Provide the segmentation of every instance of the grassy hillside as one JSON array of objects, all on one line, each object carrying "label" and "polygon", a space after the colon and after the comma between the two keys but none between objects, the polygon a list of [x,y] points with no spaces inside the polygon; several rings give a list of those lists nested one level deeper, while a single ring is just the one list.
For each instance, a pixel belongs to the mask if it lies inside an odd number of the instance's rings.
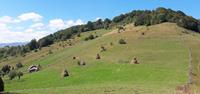
[{"label": "grassy hillside", "polygon": [[[195,58],[192,63],[197,64],[198,60],[198,51],[197,53],[198,46],[193,46],[198,42],[199,35],[179,27],[175,24],[171,23],[165,23],[163,24],[155,25],[147,27],[145,26],[139,26],[135,27],[132,25],[126,25],[126,31],[121,33],[117,33],[117,30],[103,30],[105,29],[82,33],[81,37],[77,37],[71,41],[73,45],[71,46],[67,45],[68,41],[55,44],[49,47],[45,47],[37,52],[32,52],[24,57],[9,58],[7,61],[3,61],[0,65],[8,64],[13,65],[20,61],[26,66],[19,70],[27,73],[20,79],[21,80],[15,79],[11,81],[6,77],[4,79],[6,87],[6,91],[20,93],[41,94],[45,93],[52,94],[94,94],[92,93],[101,94],[169,94],[173,94],[176,87],[187,83],[188,79],[188,71],[189,53],[188,49],[192,47],[193,58]],[[38,72],[30,74],[27,72],[27,68],[34,64],[39,64],[42,66],[42,70]],[[86,62],[86,66],[77,66],[77,60],[72,59],[73,55],[78,57]],[[66,78],[61,78],[61,73],[63,69],[68,69],[70,76]],[[83,39],[91,34],[98,35],[99,37],[93,40],[85,41]],[[137,57],[140,63],[141,64],[130,64],[133,57]],[[128,43],[123,45],[118,43],[118,39],[123,39]],[[108,51],[100,52],[100,47],[103,45]],[[95,59],[97,52],[101,57],[100,61]],[[195,74],[199,71],[196,65],[193,65]],[[200,82],[196,81],[194,87],[198,86]],[[48,54],[50,49],[54,54]],[[113,45],[109,45],[112,41]]]}]

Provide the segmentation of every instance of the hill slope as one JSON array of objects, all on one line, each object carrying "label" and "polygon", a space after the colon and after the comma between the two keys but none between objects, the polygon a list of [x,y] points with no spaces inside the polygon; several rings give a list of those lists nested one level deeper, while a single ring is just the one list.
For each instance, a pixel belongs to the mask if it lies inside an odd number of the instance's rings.
[{"label": "hill slope", "polygon": [[[111,93],[120,94],[124,93],[129,94],[137,93],[148,94],[172,94],[177,86],[184,85],[188,82],[189,51],[187,50],[191,47],[195,47],[193,43],[195,42],[200,44],[198,40],[199,35],[179,27],[173,23],[165,23],[147,27],[145,26],[139,26],[127,25],[125,32],[117,33],[117,30],[106,30],[102,29],[100,30],[82,33],[81,37],[77,37],[71,41],[73,45],[68,47],[67,43],[68,41],[57,43],[49,47],[46,47],[36,52],[32,52],[23,57],[10,58],[6,61],[3,61],[0,65],[8,64],[13,65],[20,61],[26,66],[19,70],[27,73],[25,75],[20,80],[16,79],[11,81],[6,77],[4,79],[6,87],[6,91],[9,91],[23,93],[30,93],[34,92],[34,94],[48,93],[55,94],[91,94],[95,93],[100,94]],[[34,64],[39,64],[42,66],[42,70],[38,72],[30,74],[27,72],[27,68]],[[77,66],[77,60],[71,59],[75,56],[86,62],[86,66]],[[84,38],[91,34],[101,36],[93,40],[84,41]],[[66,78],[61,78],[61,73],[63,69],[68,69],[70,76]],[[140,63],[141,64],[130,64],[133,57],[137,57]],[[123,45],[118,43],[118,39],[123,39],[128,43]],[[100,52],[100,47],[103,45],[107,50],[104,52]],[[101,56],[101,60],[96,60],[96,55],[98,52]],[[195,65],[197,60],[193,62],[193,67],[198,70]],[[196,78],[192,77],[196,82],[194,83],[199,83]],[[54,54],[48,54],[50,49]],[[193,73],[198,74],[195,69]],[[195,87],[199,85],[198,84],[193,86]],[[110,45],[111,41],[113,45]]]}]

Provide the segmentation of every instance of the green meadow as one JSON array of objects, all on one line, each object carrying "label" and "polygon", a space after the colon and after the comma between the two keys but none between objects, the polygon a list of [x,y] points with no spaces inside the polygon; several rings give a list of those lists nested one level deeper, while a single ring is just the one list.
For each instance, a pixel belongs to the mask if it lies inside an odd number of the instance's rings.
[{"label": "green meadow", "polygon": [[[191,47],[194,59],[192,63],[194,68],[194,73],[196,73],[200,67],[198,63],[200,54],[197,50],[199,46],[192,46],[196,43],[200,43],[198,39],[200,36],[194,33],[184,33],[185,29],[179,27],[172,23],[166,23],[162,24],[147,27],[145,26],[141,26],[135,27],[131,25],[127,25],[125,31],[118,34],[116,29],[108,30],[103,29],[89,32],[81,33],[81,37],[76,37],[72,40],[74,45],[63,47],[59,46],[59,44],[64,44],[68,41],[54,44],[49,47],[43,48],[37,52],[31,52],[25,57],[10,58],[2,63],[1,65],[8,63],[8,64],[15,65],[18,61],[22,62],[25,66],[19,70],[25,72],[24,76],[20,79],[9,80],[7,77],[4,77],[5,87],[6,91],[11,93],[40,94],[105,94],[175,94],[175,87],[187,84],[188,80],[189,53],[188,49]],[[39,64],[43,67],[39,72],[29,73],[27,69],[29,65]],[[80,66],[77,64],[78,60],[72,60],[74,56],[86,62],[86,66]],[[91,34],[100,36],[92,40],[84,41],[85,38]],[[61,73],[65,68],[68,71],[70,76],[65,78],[61,77]],[[138,58],[139,64],[129,64],[134,57]],[[119,44],[118,41],[123,38],[128,44]],[[100,47],[102,46],[106,47],[106,51],[100,53]],[[199,74],[197,78],[193,77],[196,82],[195,87],[200,84],[198,80]],[[101,59],[97,60],[96,56],[99,52]],[[48,54],[48,50],[52,50],[53,54]]]}]

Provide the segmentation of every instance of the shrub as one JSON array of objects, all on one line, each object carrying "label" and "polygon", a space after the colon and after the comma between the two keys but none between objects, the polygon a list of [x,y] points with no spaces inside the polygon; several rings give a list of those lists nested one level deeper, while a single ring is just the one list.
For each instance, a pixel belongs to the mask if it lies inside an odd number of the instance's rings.
[{"label": "shrub", "polygon": [[20,71],[16,73],[16,77],[17,75],[20,80],[21,76],[23,76],[23,73]]},{"label": "shrub", "polygon": [[17,74],[16,71],[12,70],[11,70],[8,75],[9,79],[11,80],[15,78]]},{"label": "shrub", "polygon": [[113,46],[114,45],[113,42],[110,42],[110,45]]},{"label": "shrub", "polygon": [[0,92],[3,92],[4,90],[4,83],[1,77],[0,78]]},{"label": "shrub", "polygon": [[78,32],[77,37],[81,37],[81,33],[79,33]]},{"label": "shrub", "polygon": [[124,39],[120,39],[119,42],[119,44],[126,44],[126,41]]},{"label": "shrub", "polygon": [[89,38],[91,40],[95,38],[94,35],[89,35],[88,39]]},{"label": "shrub", "polygon": [[35,48],[34,52],[38,52],[37,48],[36,50]]},{"label": "shrub", "polygon": [[83,40],[88,41],[90,39],[87,37]]},{"label": "shrub", "polygon": [[5,74],[3,71],[0,71],[0,77],[3,77]]},{"label": "shrub", "polygon": [[98,37],[99,36],[90,35],[84,39],[86,40],[84,41],[92,40]]},{"label": "shrub", "polygon": [[16,64],[16,68],[20,68],[23,67],[22,62],[21,64],[20,62]]}]

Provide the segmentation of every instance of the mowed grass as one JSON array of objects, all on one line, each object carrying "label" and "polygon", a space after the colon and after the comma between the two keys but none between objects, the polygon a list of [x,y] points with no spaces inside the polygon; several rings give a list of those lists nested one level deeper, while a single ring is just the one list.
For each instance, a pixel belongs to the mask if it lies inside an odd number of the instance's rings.
[{"label": "mowed grass", "polygon": [[[26,72],[29,65],[35,64],[39,64],[42,66],[42,70],[36,73],[31,73],[33,74],[26,73],[20,80],[16,79],[11,81],[6,78],[4,78],[6,88],[6,91],[11,92],[23,93],[38,94],[42,94],[46,93],[51,94],[118,94],[171,94],[175,93],[175,87],[186,84],[188,79],[187,75],[188,69],[188,63],[189,59],[188,54],[188,49],[183,43],[181,39],[181,32],[178,27],[170,23],[152,26],[151,26],[146,29],[146,27],[137,27],[127,26],[127,31],[122,33],[117,33],[105,34],[112,31],[102,30],[104,33],[100,31],[102,36],[96,39],[88,41],[83,42],[83,41],[78,42],[73,46],[54,51],[53,54],[47,55],[43,57],[37,59],[33,59],[29,58],[31,62],[25,62],[25,67],[20,70]],[[86,62],[86,66],[77,66],[77,60],[72,59],[73,55],[78,57]],[[66,78],[61,78],[61,73],[63,69],[68,69],[70,76]],[[134,58],[132,57],[137,57],[140,63],[136,65],[128,63]],[[118,40],[122,38],[126,40],[127,44],[123,45],[118,44]],[[94,34],[93,32],[82,34],[81,41],[85,37],[91,33]],[[108,50],[104,52],[100,52],[100,47],[103,46]],[[101,57],[100,61],[95,59],[98,52]],[[145,31],[145,36],[140,34]],[[112,41],[113,45],[109,45]],[[163,28],[161,29],[155,29],[157,28]],[[23,60],[23,58],[19,60]]]}]

